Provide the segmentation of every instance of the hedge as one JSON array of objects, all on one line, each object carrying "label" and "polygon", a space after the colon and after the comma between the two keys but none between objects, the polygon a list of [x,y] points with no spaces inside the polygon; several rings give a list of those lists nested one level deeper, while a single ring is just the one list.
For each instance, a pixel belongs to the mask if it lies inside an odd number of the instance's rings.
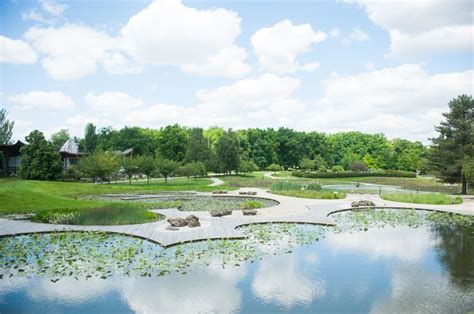
[{"label": "hedge", "polygon": [[312,178],[340,178],[363,177],[397,177],[412,178],[416,178],[416,172],[410,172],[398,170],[385,170],[382,172],[354,172],[350,171],[342,172],[306,172],[297,170],[292,172],[292,175],[297,177]]}]

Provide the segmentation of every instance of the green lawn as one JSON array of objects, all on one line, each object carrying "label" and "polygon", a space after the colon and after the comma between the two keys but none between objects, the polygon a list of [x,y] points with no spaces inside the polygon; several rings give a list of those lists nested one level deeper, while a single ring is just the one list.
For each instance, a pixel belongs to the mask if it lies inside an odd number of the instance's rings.
[{"label": "green lawn", "polygon": [[417,194],[407,193],[382,193],[381,198],[387,200],[407,203],[424,204],[448,205],[453,204],[458,204],[462,203],[462,197],[453,197],[446,195],[442,194],[428,193]]},{"label": "green lawn", "polygon": [[[113,193],[155,193],[161,191],[211,191],[216,188],[206,186],[211,183],[210,179],[199,179],[195,180],[179,179],[170,180],[167,184],[155,181],[148,186],[145,182],[133,183],[130,187],[129,183],[99,184],[55,181],[40,181],[13,179],[7,179],[0,179],[0,215],[19,213],[36,213],[41,212],[45,218],[54,215],[70,214],[75,212],[96,211],[104,208],[124,217],[129,216],[126,223],[136,223],[131,216],[141,217],[141,222],[149,221],[152,217],[140,211],[149,208],[150,204],[142,203],[135,205],[134,209],[127,207],[124,202],[122,206],[110,205],[113,201],[103,200],[85,199],[85,196]],[[134,210],[134,215],[127,215]]]}]

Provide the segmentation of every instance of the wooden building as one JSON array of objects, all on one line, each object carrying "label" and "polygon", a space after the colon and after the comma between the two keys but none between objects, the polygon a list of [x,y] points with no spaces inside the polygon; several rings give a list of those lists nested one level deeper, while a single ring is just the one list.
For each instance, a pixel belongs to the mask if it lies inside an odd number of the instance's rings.
[{"label": "wooden building", "polygon": [[79,152],[79,149],[77,143],[73,140],[75,139],[68,139],[63,145],[60,149],[59,152],[61,156],[63,163],[63,168],[66,169],[77,162],[77,160],[83,156],[87,155],[87,153],[85,153]]},{"label": "wooden building", "polygon": [[17,175],[20,166],[21,160],[21,156],[20,149],[25,145],[22,141],[18,141],[14,144],[0,144],[0,150],[3,154],[3,163],[1,166],[1,174],[6,176]]}]

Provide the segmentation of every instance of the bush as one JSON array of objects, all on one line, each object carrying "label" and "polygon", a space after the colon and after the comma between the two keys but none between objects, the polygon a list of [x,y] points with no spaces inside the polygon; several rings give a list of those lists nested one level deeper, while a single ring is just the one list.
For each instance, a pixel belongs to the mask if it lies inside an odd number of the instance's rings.
[{"label": "bush", "polygon": [[398,170],[386,170],[382,172],[354,172],[350,171],[340,172],[311,172],[293,171],[292,175],[296,177],[313,178],[342,178],[365,177],[395,177],[412,178],[416,178],[416,173]]},{"label": "bush", "polygon": [[339,165],[336,165],[332,167],[331,170],[333,172],[344,172],[344,168],[343,167]]},{"label": "bush", "polygon": [[240,208],[243,209],[255,209],[262,208],[264,207],[263,203],[260,202],[255,200],[249,200],[245,202],[241,204],[240,203]]},{"label": "bush", "polygon": [[279,181],[273,183],[270,188],[271,191],[287,191],[302,190],[303,187],[302,184],[294,182],[284,181]]},{"label": "bush", "polygon": [[317,191],[321,191],[322,188],[320,184],[316,183],[312,183],[308,184],[305,188],[307,190]]}]

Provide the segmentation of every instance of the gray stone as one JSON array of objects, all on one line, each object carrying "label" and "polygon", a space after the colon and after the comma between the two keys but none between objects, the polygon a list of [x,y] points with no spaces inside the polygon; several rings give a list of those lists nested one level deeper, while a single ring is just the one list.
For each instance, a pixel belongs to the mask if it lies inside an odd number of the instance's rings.
[{"label": "gray stone", "polygon": [[375,203],[369,200],[362,200],[358,201],[353,201],[351,204],[352,207],[374,207],[376,206]]},{"label": "gray stone", "polygon": [[199,219],[198,217],[194,215],[191,215],[186,218],[187,226],[190,227],[199,227],[200,225]]},{"label": "gray stone", "polygon": [[171,231],[178,231],[179,229],[179,228],[171,226],[169,226],[165,229]]},{"label": "gray stone", "polygon": [[216,190],[211,192],[213,193],[211,194],[226,194],[229,192],[226,190]]},{"label": "gray stone", "polygon": [[173,227],[183,227],[187,225],[187,221],[185,219],[181,218],[171,218],[167,219],[168,223]]},{"label": "gray stone", "polygon": [[253,209],[245,209],[241,211],[244,213],[242,214],[246,216],[251,215],[255,215],[257,214],[257,210]]},{"label": "gray stone", "polygon": [[220,217],[233,214],[232,213],[232,209],[222,209],[218,210],[211,210],[209,211],[211,216],[214,217]]}]

